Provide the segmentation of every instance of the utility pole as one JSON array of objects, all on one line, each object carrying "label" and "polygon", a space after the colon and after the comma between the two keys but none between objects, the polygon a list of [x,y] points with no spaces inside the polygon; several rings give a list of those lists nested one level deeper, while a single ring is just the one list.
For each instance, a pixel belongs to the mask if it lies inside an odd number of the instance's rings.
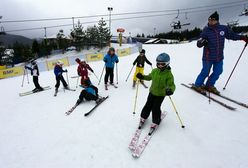
[{"label": "utility pole", "polygon": [[154,38],[156,34],[156,28],[154,28]]},{"label": "utility pole", "polygon": [[75,26],[74,19],[76,18],[72,17],[73,27],[74,30]]},{"label": "utility pole", "polygon": [[[113,11],[113,7],[108,7],[109,15],[109,27],[110,37],[111,35],[111,12]],[[111,39],[109,42],[109,47],[111,47],[111,41],[110,43]]]},{"label": "utility pole", "polygon": [[44,33],[46,34],[44,34],[45,48],[45,53],[47,56],[48,59],[47,45],[47,29],[48,28],[44,27]]}]

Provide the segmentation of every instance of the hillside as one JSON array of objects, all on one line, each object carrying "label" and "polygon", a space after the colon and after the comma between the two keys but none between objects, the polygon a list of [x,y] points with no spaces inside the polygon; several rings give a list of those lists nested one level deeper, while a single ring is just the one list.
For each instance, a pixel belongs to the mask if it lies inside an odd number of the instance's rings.
[{"label": "hillside", "polygon": [[[25,82],[25,86],[21,88],[22,77],[9,78],[0,81],[0,88],[2,109],[0,113],[0,161],[0,167],[9,168],[66,168],[70,167],[77,168],[85,167],[90,168],[152,168],[238,168],[248,168],[248,110],[221,99],[224,102],[236,107],[238,111],[230,111],[213,102],[209,103],[207,99],[180,85],[180,84],[193,82],[201,69],[201,60],[202,50],[197,48],[195,42],[186,44],[170,45],[144,45],[149,61],[150,59],[155,67],[155,57],[162,52],[168,52],[171,56],[171,65],[177,89],[172,98],[186,127],[185,130],[181,128],[169,99],[165,98],[162,109],[168,111],[168,114],[153,137],[140,159],[134,159],[127,147],[138,123],[140,112],[146,100],[149,90],[140,85],[138,96],[136,115],[132,115],[135,93],[131,86],[132,82],[131,77],[127,83],[125,80],[134,60],[139,53],[120,58],[118,66],[119,72],[119,89],[110,87],[108,91],[104,90],[103,81],[99,87],[100,95],[111,96],[103,104],[88,117],[83,116],[94,104],[94,102],[88,102],[81,105],[69,116],[63,115],[76,101],[81,90],[79,87],[76,92],[64,91],[61,87],[57,97],[53,97],[54,89],[24,97],[19,97],[18,93],[32,89],[34,84]],[[223,94],[246,103],[248,99],[247,88],[248,80],[247,75],[248,51],[246,50],[226,90]],[[230,73],[244,45],[242,41],[236,42],[226,41],[224,72],[216,86],[221,89]],[[40,79],[41,85],[54,87],[55,82],[53,71],[41,72]],[[100,77],[103,66],[102,61],[90,63],[96,74]],[[68,67],[68,77],[76,75],[76,66]],[[149,119],[142,137],[148,132],[151,119]],[[70,86],[75,89],[76,79],[70,79]],[[92,83],[97,84],[96,78],[91,74]],[[151,68],[146,65],[145,74],[149,73]],[[150,86],[150,81],[145,83]]]},{"label": "hillside", "polygon": [[30,45],[31,47],[32,43],[32,39],[30,39],[26,37],[18,35],[8,34],[4,35],[0,35],[0,42],[2,42],[7,48],[10,44],[10,46],[13,46],[14,43],[17,42],[21,43],[25,45]]}]

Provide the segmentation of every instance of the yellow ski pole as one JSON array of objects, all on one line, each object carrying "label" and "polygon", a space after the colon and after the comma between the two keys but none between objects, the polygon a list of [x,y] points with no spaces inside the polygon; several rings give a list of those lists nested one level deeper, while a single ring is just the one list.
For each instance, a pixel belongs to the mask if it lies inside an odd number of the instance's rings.
[{"label": "yellow ski pole", "polygon": [[180,122],[182,128],[186,128],[185,127],[180,117],[175,105],[173,101],[169,95],[169,98],[171,102],[175,112]]},{"label": "yellow ski pole", "polygon": [[137,114],[136,113],[137,100],[139,87],[140,80],[138,80],[137,85],[135,98],[134,107],[133,115]]}]

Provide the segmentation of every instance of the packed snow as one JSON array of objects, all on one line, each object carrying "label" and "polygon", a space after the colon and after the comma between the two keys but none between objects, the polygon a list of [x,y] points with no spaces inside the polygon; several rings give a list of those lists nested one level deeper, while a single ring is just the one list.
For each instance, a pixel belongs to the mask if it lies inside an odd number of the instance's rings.
[{"label": "packed snow", "polygon": [[[105,96],[109,94],[109,98],[102,104],[88,117],[84,117],[84,113],[94,106],[95,102],[82,103],[70,116],[65,116],[65,112],[74,105],[82,88],[77,88],[76,92],[64,91],[61,86],[57,97],[53,97],[54,91],[55,79],[53,71],[44,72],[40,73],[40,85],[45,86],[52,86],[51,90],[23,97],[19,97],[18,93],[33,89],[33,85],[30,77],[30,85],[26,80],[23,89],[21,85],[22,77],[9,78],[0,81],[1,104],[0,121],[0,167],[7,168],[66,168],[70,167],[77,168],[81,167],[94,168],[104,167],[109,168],[189,168],[248,168],[248,110],[235,104],[219,99],[222,101],[236,107],[238,111],[230,111],[213,102],[209,104],[208,99],[180,85],[182,83],[193,83],[201,68],[202,49],[198,49],[195,42],[186,44],[168,45],[144,45],[148,59],[153,62],[154,68],[156,56],[160,53],[167,52],[171,57],[171,65],[177,88],[172,98],[186,127],[182,129],[169,99],[165,98],[162,109],[168,111],[167,115],[156,132],[142,155],[139,159],[134,159],[131,155],[128,146],[138,124],[140,112],[146,100],[149,90],[140,85],[139,88],[136,114],[133,116],[134,99],[136,90],[132,88],[132,76],[125,82],[127,76],[138,53],[120,59],[118,66],[119,74],[119,88],[109,87],[108,91],[104,90],[103,80],[99,86],[100,95]],[[248,51],[245,52],[225,91],[222,91],[224,85],[244,45],[241,41],[236,42],[226,41],[224,68],[224,72],[216,85],[221,91],[225,95],[246,103],[248,99],[247,88],[248,82],[247,73]],[[76,88],[76,80],[69,77],[76,75],[76,65],[67,68],[71,88]],[[103,68],[103,62],[89,62],[99,78]],[[151,119],[149,119],[141,138],[148,132]],[[96,86],[98,80],[91,74],[90,78]],[[146,64],[145,71],[146,75],[152,69]],[[150,81],[145,83],[150,86]]]}]

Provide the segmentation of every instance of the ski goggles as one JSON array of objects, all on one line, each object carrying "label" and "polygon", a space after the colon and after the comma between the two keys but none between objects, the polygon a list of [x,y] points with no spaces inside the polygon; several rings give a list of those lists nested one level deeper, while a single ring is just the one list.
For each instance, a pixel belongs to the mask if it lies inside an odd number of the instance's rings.
[{"label": "ski goggles", "polygon": [[157,66],[162,67],[166,66],[167,64],[164,62],[157,62]]}]

